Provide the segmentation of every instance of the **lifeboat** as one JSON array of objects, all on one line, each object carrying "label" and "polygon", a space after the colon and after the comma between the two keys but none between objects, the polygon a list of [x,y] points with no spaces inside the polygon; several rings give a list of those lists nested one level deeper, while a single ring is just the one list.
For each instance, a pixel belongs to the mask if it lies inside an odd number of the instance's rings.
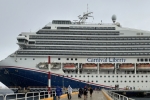
[{"label": "lifeboat", "polygon": [[97,69],[97,64],[91,63],[85,63],[87,64],[82,64],[82,68],[85,69]]},{"label": "lifeboat", "polygon": [[150,64],[146,63],[147,64],[137,64],[137,70],[150,70]]},{"label": "lifeboat", "polygon": [[101,70],[113,70],[114,68],[114,64],[101,64],[99,65],[100,69]]},{"label": "lifeboat", "polygon": [[76,69],[76,65],[72,63],[65,63],[67,64],[63,64],[63,69],[71,70],[75,70]]},{"label": "lifeboat", "polygon": [[41,62],[37,64],[36,67],[40,69],[47,69],[48,67],[46,62]]},{"label": "lifeboat", "polygon": [[119,69],[124,70],[134,70],[134,64],[130,63],[128,64],[121,64],[119,65]]}]

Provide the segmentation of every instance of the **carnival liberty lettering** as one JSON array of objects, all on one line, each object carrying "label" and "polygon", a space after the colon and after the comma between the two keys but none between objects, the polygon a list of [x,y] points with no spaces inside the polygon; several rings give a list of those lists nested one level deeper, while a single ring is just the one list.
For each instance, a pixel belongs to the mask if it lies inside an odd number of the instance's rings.
[{"label": "carnival liberty lettering", "polygon": [[87,62],[126,62],[126,59],[122,58],[87,58]]}]

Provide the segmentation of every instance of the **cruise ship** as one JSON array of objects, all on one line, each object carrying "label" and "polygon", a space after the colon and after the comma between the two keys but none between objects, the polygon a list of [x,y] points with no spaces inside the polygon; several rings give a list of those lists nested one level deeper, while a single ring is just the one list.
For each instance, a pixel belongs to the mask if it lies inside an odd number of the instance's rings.
[{"label": "cruise ship", "polygon": [[89,18],[93,18],[92,12],[87,12],[82,15],[78,15],[79,21],[61,20],[53,20],[42,28],[36,32],[23,32],[17,36],[17,43],[20,48],[0,62],[0,81],[7,86],[18,86],[22,87],[37,86],[48,86],[48,72],[52,73],[51,74],[51,87],[59,86],[62,87],[68,87],[69,84],[73,88],[77,88],[87,86],[91,86],[94,88],[98,88],[113,89],[117,87],[119,89],[128,89],[126,88],[137,90],[150,90],[150,32],[136,29],[122,27],[120,23],[116,21],[116,17],[114,14],[112,17],[112,22],[108,24],[101,21],[97,23],[88,23],[85,21]]}]

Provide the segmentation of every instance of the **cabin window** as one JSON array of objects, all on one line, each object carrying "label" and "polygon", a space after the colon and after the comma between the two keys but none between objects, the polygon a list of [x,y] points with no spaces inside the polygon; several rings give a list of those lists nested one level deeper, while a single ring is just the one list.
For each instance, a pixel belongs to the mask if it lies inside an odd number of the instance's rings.
[{"label": "cabin window", "polygon": [[60,58],[57,59],[60,60]]},{"label": "cabin window", "polygon": [[74,59],[77,60],[77,58]]},{"label": "cabin window", "polygon": [[133,82],[135,82],[134,80]]},{"label": "cabin window", "polygon": [[73,60],[73,58],[70,59]]},{"label": "cabin window", "polygon": [[149,59],[145,59],[145,62],[149,61],[147,60]]},{"label": "cabin window", "polygon": [[137,59],[137,62],[139,62],[139,59]]},{"label": "cabin window", "polygon": [[69,58],[66,59],[69,60]]},{"label": "cabin window", "polygon": [[143,62],[143,59],[141,59],[141,62]]}]

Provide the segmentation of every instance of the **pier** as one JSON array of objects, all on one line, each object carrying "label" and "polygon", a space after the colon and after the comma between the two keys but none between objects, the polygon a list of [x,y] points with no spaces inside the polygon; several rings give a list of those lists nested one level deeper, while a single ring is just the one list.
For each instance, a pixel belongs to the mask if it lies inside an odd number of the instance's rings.
[{"label": "pier", "polygon": [[[92,95],[92,96],[91,98],[89,92],[86,100],[112,100],[109,96],[102,91],[94,91]],[[75,92],[71,94],[72,96],[71,100],[79,100],[84,99],[84,95],[81,96],[81,98],[78,98],[78,92]],[[60,96],[60,100],[68,100],[67,95],[68,94],[63,94],[65,95]],[[41,99],[42,100],[54,100],[52,96],[51,98]]]}]

